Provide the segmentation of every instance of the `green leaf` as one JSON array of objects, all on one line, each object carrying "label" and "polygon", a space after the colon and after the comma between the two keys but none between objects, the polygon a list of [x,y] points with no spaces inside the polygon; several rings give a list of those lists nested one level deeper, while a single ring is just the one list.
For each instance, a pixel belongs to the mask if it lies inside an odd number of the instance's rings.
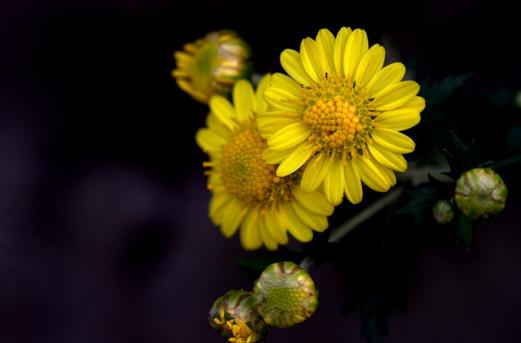
[{"label": "green leaf", "polygon": [[437,194],[434,188],[427,186],[425,186],[414,190],[406,192],[411,196],[411,200],[402,207],[395,211],[398,214],[403,214],[413,216],[415,219],[415,223],[418,224],[426,218],[431,215],[433,206],[437,199]]},{"label": "green leaf", "polygon": [[362,336],[366,338],[366,343],[378,343],[382,342],[382,337],[379,332],[379,328],[378,301],[378,295],[373,291],[364,301],[359,308],[359,316],[362,324],[361,329]]},{"label": "green leaf", "polygon": [[468,170],[478,166],[477,159],[477,150],[476,145],[474,140],[469,143],[466,143],[462,140],[453,132],[451,132],[453,140],[453,147],[451,151],[444,149],[443,151],[446,156],[448,162],[450,167],[450,172],[445,174],[449,176],[455,180],[464,172]]},{"label": "green leaf", "polygon": [[442,103],[448,99],[456,89],[462,86],[464,82],[473,74],[471,73],[467,74],[456,76],[449,75],[444,79],[440,81],[436,81],[431,84],[425,83],[422,87],[422,95],[426,100],[427,104],[431,107],[434,107]]},{"label": "green leaf", "polygon": [[485,95],[487,99],[497,107],[501,108],[505,108],[514,104],[516,95],[516,91],[504,86],[496,90]]}]

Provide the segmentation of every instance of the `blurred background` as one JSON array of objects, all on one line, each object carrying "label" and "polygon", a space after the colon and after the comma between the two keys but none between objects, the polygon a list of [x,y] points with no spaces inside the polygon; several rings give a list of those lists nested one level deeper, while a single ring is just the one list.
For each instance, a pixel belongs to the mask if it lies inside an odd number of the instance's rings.
[{"label": "blurred background", "polygon": [[[513,105],[514,94],[521,89],[519,13],[496,1],[367,2],[363,1],[288,3],[272,1],[252,2],[139,0],[87,1],[3,1],[0,13],[0,343],[220,342],[207,323],[207,312],[213,300],[231,288],[250,288],[255,276],[236,261],[252,255],[241,250],[237,237],[227,241],[207,218],[208,194],[201,164],[206,159],[194,143],[194,134],[203,124],[207,109],[179,90],[169,73],[174,67],[172,52],[212,30],[227,28],[236,30],[252,45],[257,73],[280,71],[278,56],[284,48],[297,48],[301,39],[326,27],[336,32],[342,25],[367,29],[371,43],[381,42],[409,67],[412,77],[428,85],[452,76],[471,74],[451,96],[444,111],[425,113],[415,134],[419,149],[445,146],[451,129],[467,140],[475,138],[483,161],[505,159],[521,151],[521,110]],[[397,243],[382,251],[370,244],[378,235],[379,227],[357,228],[341,246],[340,260],[322,263],[310,269],[321,293],[319,310],[308,322],[290,330],[272,330],[269,342],[365,342],[363,325],[371,325],[355,296],[363,290],[359,279],[390,282],[383,290],[398,294],[384,332],[386,342],[519,342],[521,338],[521,208],[518,165],[501,171],[510,192],[505,212],[478,225],[469,252],[438,227],[413,226],[414,239],[395,222]],[[371,271],[386,269],[385,278],[371,276]],[[438,142],[422,135],[437,131]]]}]

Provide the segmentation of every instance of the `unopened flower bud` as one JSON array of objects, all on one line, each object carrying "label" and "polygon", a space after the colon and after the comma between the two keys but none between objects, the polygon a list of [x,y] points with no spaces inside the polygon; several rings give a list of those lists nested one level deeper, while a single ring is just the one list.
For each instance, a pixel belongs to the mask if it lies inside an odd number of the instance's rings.
[{"label": "unopened flower bud", "polygon": [[312,279],[308,273],[293,262],[279,262],[271,265],[266,268],[255,283],[253,293],[258,302],[258,311],[268,325],[281,328],[287,328],[304,321],[314,313],[318,305],[318,292]]},{"label": "unopened flower bud", "polygon": [[242,343],[248,343],[261,342],[264,338],[266,331],[266,326],[261,317],[255,309],[256,303],[255,299],[250,292],[239,290],[230,290],[224,295],[215,300],[209,311],[209,322],[213,329],[215,330],[229,342]]},{"label": "unopened flower bud", "polygon": [[251,71],[251,51],[249,46],[237,33],[227,30],[208,33],[205,37],[184,45],[184,50],[175,52],[176,69],[172,71],[172,75],[181,89],[198,101],[206,104],[211,96],[215,94],[227,95],[239,79],[249,78]]},{"label": "unopened flower bud", "polygon": [[432,210],[433,216],[436,222],[443,225],[449,224],[452,220],[454,216],[454,210],[450,202],[446,200],[440,200],[435,203]]},{"label": "unopened flower bud", "polygon": [[505,206],[507,195],[507,188],[500,175],[489,168],[475,168],[463,173],[457,181],[455,192],[455,199],[457,206],[464,214],[473,219],[477,219],[481,217],[487,217],[491,214],[496,214],[502,211]]}]

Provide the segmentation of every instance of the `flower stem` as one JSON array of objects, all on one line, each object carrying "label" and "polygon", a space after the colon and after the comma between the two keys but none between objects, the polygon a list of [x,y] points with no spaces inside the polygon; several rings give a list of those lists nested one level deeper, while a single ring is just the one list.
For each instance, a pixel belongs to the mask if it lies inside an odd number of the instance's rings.
[{"label": "flower stem", "polygon": [[356,227],[390,204],[397,200],[403,192],[403,188],[399,187],[389,192],[377,200],[360,212],[352,217],[342,225],[332,232],[328,240],[329,243],[337,242]]}]

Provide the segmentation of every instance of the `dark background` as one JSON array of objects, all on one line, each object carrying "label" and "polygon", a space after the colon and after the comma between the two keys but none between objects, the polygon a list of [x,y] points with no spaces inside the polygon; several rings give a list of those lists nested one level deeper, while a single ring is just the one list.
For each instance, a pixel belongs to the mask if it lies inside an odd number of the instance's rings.
[{"label": "dark background", "polygon": [[[420,82],[440,80],[447,76],[474,73],[452,97],[450,117],[431,123],[424,117],[419,129],[440,132],[439,143],[418,136],[418,147],[444,143],[450,129],[456,128],[465,139],[477,138],[484,160],[508,158],[517,148],[508,145],[509,128],[521,124],[521,111],[508,104],[514,91],[521,89],[519,13],[496,1],[367,2],[315,3],[190,1],[181,3],[163,0],[77,1],[2,1],[0,13],[0,342],[80,343],[85,342],[220,342],[205,320],[211,301],[230,288],[251,288],[252,276],[233,261],[236,256],[246,256],[236,238],[226,241],[206,217],[208,197],[201,163],[205,158],[192,140],[197,129],[204,124],[205,108],[180,91],[171,77],[172,51],[214,29],[235,28],[253,45],[257,73],[278,71],[278,54],[286,47],[297,48],[301,39],[325,26],[335,32],[342,26],[366,28],[372,43],[384,41],[395,48]],[[505,180],[510,186],[510,199],[505,212],[478,226],[470,252],[443,233],[417,227],[421,243],[406,263],[409,272],[395,276],[403,281],[407,303],[391,315],[388,342],[521,342],[521,233],[518,167],[505,171]],[[303,325],[290,330],[273,330],[271,342],[363,342],[358,315],[341,304],[353,297],[349,288],[366,269],[350,273],[330,262],[311,269],[321,293],[321,305],[316,315]],[[354,247],[348,263],[340,263],[348,270],[373,252],[362,247],[373,237],[359,229],[346,239],[345,247]]]}]

